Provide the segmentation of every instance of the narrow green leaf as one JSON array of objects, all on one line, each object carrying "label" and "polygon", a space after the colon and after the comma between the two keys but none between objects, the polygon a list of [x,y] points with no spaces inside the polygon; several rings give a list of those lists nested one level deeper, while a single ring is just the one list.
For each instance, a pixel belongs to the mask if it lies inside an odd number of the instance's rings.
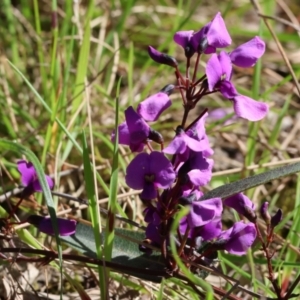
[{"label": "narrow green leaf", "polygon": [[259,174],[227,184],[212,190],[205,194],[200,198],[202,200],[214,198],[216,197],[225,198],[235,194],[257,186],[264,184],[273,180],[277,179],[293,174],[300,172],[300,163],[295,163],[270,170],[263,173]]}]

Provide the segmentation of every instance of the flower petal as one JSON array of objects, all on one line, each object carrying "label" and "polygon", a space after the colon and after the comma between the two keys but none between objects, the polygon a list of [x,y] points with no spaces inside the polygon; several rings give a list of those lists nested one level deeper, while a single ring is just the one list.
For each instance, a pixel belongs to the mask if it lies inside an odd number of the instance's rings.
[{"label": "flower petal", "polygon": [[233,83],[227,80],[223,80],[220,85],[220,91],[223,96],[228,99],[232,99],[236,96],[238,96],[238,93],[233,84]]},{"label": "flower petal", "polygon": [[149,97],[140,103],[137,108],[137,112],[144,120],[149,121],[156,121],[162,112],[171,106],[171,101],[169,97],[166,93],[160,92]]},{"label": "flower petal", "polygon": [[156,198],[157,196],[157,191],[153,182],[145,182],[142,193],[140,194],[140,198],[143,200],[151,200]]},{"label": "flower petal", "polygon": [[200,170],[194,169],[187,173],[188,176],[192,184],[197,187],[203,186],[207,184],[210,181],[212,176],[211,172],[201,172]]},{"label": "flower petal", "polygon": [[185,152],[187,147],[186,143],[182,137],[181,135],[179,136],[175,136],[174,138],[166,148],[164,148],[163,152],[169,154],[176,154],[180,153],[181,154]]},{"label": "flower petal", "polygon": [[192,36],[193,36],[194,30],[189,30],[191,31],[179,31],[175,33],[173,39],[177,44],[181,46],[185,49],[189,44]]},{"label": "flower petal", "polygon": [[254,38],[238,47],[229,54],[232,63],[240,67],[246,68],[254,66],[258,59],[264,54],[265,50],[265,42],[262,40],[257,36]]},{"label": "flower petal", "polygon": [[268,105],[262,102],[256,101],[251,98],[247,97],[243,95],[237,95],[239,96],[235,96],[233,100],[234,104],[234,110],[237,116],[244,118],[250,121],[258,121],[265,117],[269,109]]},{"label": "flower petal", "polygon": [[[44,217],[36,215],[31,215],[26,221],[38,228],[40,231],[49,235],[54,235],[54,230],[52,224],[51,218],[49,217]],[[57,218],[58,231],[60,236],[69,236],[75,233],[76,231],[76,227],[77,223],[75,220],[71,220],[59,218]]]},{"label": "flower petal", "polygon": [[208,45],[218,48],[222,48],[226,47],[230,45],[232,41],[220,12],[218,12],[212,21],[207,34]]},{"label": "flower petal", "polygon": [[149,154],[147,153],[139,153],[129,164],[127,167],[126,172],[126,178],[125,176],[126,183],[129,187],[137,190],[142,189],[143,189],[145,182],[145,175],[150,174],[149,161]]},{"label": "flower petal", "polygon": [[212,198],[214,199],[210,199],[202,201],[194,201],[191,208],[190,212],[187,216],[190,228],[192,228],[202,226],[208,223],[213,220],[217,213],[218,214],[219,214],[219,210],[222,210],[222,200],[219,198]]},{"label": "flower petal", "polygon": [[230,235],[230,240],[225,244],[225,248],[229,253],[237,255],[242,255],[246,254],[247,250],[251,247],[254,242],[256,238],[257,233],[256,232],[255,225],[252,223],[248,223],[246,224],[242,222],[238,222],[234,224],[232,231]]},{"label": "flower petal", "polygon": [[163,188],[168,188],[174,181],[176,176],[175,172],[171,163],[161,152],[153,151],[150,155],[149,162],[149,166],[150,174],[154,174],[155,177],[154,182],[156,187]]},{"label": "flower petal", "polygon": [[255,205],[247,196],[242,193],[239,193],[225,199],[223,204],[234,209],[240,214],[243,215],[245,215],[245,207],[247,207],[251,209],[251,210],[255,210]]},{"label": "flower petal", "polygon": [[[130,136],[129,129],[126,122],[122,122],[118,127],[119,139],[119,144],[125,145],[129,146],[130,144]],[[114,131],[111,135],[111,141],[114,142],[115,138],[115,133]]]},{"label": "flower petal", "polygon": [[132,151],[136,151],[138,152],[142,150],[145,142],[145,140],[146,142],[150,132],[150,128],[148,124],[142,119],[142,117],[137,114],[132,107],[132,105],[125,110],[125,115],[126,121],[130,135],[130,147]]},{"label": "flower petal", "polygon": [[21,180],[23,185],[26,186],[27,186],[33,182],[36,177],[36,172],[32,163],[30,162],[26,162],[25,160],[21,160],[17,162],[17,168],[21,175]]},{"label": "flower petal", "polygon": [[215,87],[219,82],[221,80],[222,74],[222,67],[221,65],[218,57],[217,54],[212,54],[212,55],[208,61],[206,67],[206,73],[208,82],[209,90],[209,91],[213,91]]},{"label": "flower petal", "polygon": [[[36,177],[36,179],[32,181],[32,185],[34,192],[41,192],[43,191],[40,184],[39,180]],[[50,189],[53,189],[54,185],[54,183],[52,179],[47,174],[45,177],[47,182]]]},{"label": "flower petal", "polygon": [[215,219],[201,227],[199,231],[198,232],[199,234],[205,241],[208,240],[212,239],[216,237],[221,234],[222,228],[222,223],[221,218],[215,218]]},{"label": "flower petal", "polygon": [[221,51],[219,55],[218,56],[219,61],[222,69],[222,72],[221,72],[224,77],[225,74],[225,79],[229,81],[231,79],[232,73],[232,64],[231,60],[229,56],[225,51]]}]

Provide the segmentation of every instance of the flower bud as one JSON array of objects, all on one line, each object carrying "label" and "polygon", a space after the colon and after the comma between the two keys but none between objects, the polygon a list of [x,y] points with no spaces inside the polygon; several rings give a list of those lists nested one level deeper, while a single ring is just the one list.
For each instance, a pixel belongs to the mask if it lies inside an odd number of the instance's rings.
[{"label": "flower bud", "polygon": [[257,216],[254,210],[247,206],[244,207],[245,212],[244,215],[249,221],[254,223],[256,222]]},{"label": "flower bud", "polygon": [[150,128],[150,133],[149,131],[148,139],[149,139],[159,144],[163,144],[164,140],[162,136],[159,132],[154,130]]},{"label": "flower bud", "polygon": [[160,90],[160,91],[168,95],[169,96],[174,91],[175,87],[173,84],[169,84],[165,86]]},{"label": "flower bud", "polygon": [[271,217],[268,211],[269,204],[268,202],[264,202],[261,207],[260,209],[260,213],[262,218],[268,226],[270,224],[271,218]]},{"label": "flower bud", "polygon": [[184,48],[185,55],[187,58],[191,58],[194,54],[195,53],[195,49],[194,49],[192,44],[191,43],[187,43],[189,44]]},{"label": "flower bud", "polygon": [[198,47],[197,51],[200,53],[204,53],[206,49],[208,46],[208,41],[206,37],[202,39],[199,44]]},{"label": "flower bud", "polygon": [[274,213],[276,214],[272,216],[271,221],[271,227],[273,228],[277,226],[281,221],[283,216],[283,213],[281,209],[278,209],[276,213]]},{"label": "flower bud", "polygon": [[149,55],[154,61],[158,63],[167,65],[173,67],[177,67],[178,65],[178,64],[175,58],[164,53],[162,53],[158,51],[154,48],[150,46],[148,46],[148,51]]}]

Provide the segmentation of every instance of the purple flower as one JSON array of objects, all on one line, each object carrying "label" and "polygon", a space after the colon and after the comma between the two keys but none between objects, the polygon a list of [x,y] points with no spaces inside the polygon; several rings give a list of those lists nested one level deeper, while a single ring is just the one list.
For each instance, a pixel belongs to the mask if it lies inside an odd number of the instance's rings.
[{"label": "purple flower", "polygon": [[232,63],[240,67],[246,68],[254,66],[259,58],[264,54],[265,50],[265,44],[263,40],[262,40],[257,36],[242,45],[241,45],[231,52],[229,55]]},{"label": "purple flower", "polygon": [[173,39],[176,43],[184,48],[185,53],[186,57],[192,57],[193,55],[197,50],[197,47],[195,50],[191,42],[191,39],[194,33],[194,30],[189,30],[191,31],[180,31],[176,32],[173,38]]},{"label": "purple flower", "polygon": [[256,121],[260,120],[267,114],[268,110],[268,105],[264,103],[256,101],[248,97],[241,95],[239,95],[234,86],[231,82],[232,70],[232,65],[230,57],[227,52],[221,51],[220,54],[213,54],[207,63],[206,72],[208,82],[209,90],[212,91],[215,89],[219,89],[223,96],[229,100],[233,101],[234,106],[234,110],[237,116],[247,119],[251,121]]},{"label": "purple flower", "polygon": [[197,121],[191,128],[186,131],[186,134],[192,138],[198,140],[196,141],[200,141],[204,148],[202,152],[204,157],[210,157],[214,152],[212,148],[211,148],[209,144],[209,140],[206,134],[205,127],[205,122],[208,115],[208,113],[205,113],[202,117],[202,118]]},{"label": "purple flower", "polygon": [[221,198],[212,198],[214,199],[210,199],[201,201],[193,201],[190,206],[190,210],[187,216],[184,217],[180,222],[180,228],[179,228],[181,233],[184,234],[185,231],[187,226],[188,225],[190,229],[197,227],[203,226],[211,222],[212,220],[221,215],[222,211],[222,202]]},{"label": "purple flower", "polygon": [[130,163],[127,168],[126,173],[126,182],[129,187],[136,190],[143,189],[143,190],[140,196],[142,199],[149,200],[153,199],[157,197],[157,188],[167,188],[171,186],[175,179],[176,175],[170,162],[161,152],[154,151],[149,154],[147,153],[141,153],[136,156]]},{"label": "purple flower", "polygon": [[148,46],[148,51],[149,55],[154,61],[158,63],[167,65],[173,67],[177,67],[178,65],[178,64],[175,58],[164,53],[162,53],[157,50],[151,46]]},{"label": "purple flower", "polygon": [[210,54],[215,53],[217,48],[224,48],[230,45],[232,41],[220,12],[218,12],[213,19],[213,20],[206,25],[199,31],[195,33],[191,39],[194,49],[196,49],[203,43],[203,39],[207,41],[207,46],[203,53]]},{"label": "purple flower", "polygon": [[187,57],[191,57],[196,51],[203,52],[206,54],[216,53],[216,48],[223,48],[229,46],[231,43],[231,38],[227,30],[226,26],[222,17],[220,13],[217,13],[213,20],[204,26],[202,29],[195,33],[193,30],[187,31],[182,31],[176,32],[173,39],[178,44],[184,48]]},{"label": "purple flower", "polygon": [[247,250],[251,247],[255,240],[257,235],[254,223],[248,223],[246,224],[241,221],[235,223],[231,228],[227,230],[222,232],[219,236],[217,241],[220,241],[220,249],[227,250],[229,253],[241,256],[242,255],[246,254]]},{"label": "purple flower", "polygon": [[[17,162],[17,168],[21,175],[21,180],[22,184],[25,188],[23,192],[24,197],[29,196],[35,192],[42,192],[42,189],[39,181],[37,176],[36,169],[35,171],[33,164],[30,162],[26,162],[25,160],[21,160]],[[45,177],[49,187],[51,189],[54,187],[54,183],[52,179],[48,176],[46,175]]]},{"label": "purple flower", "polygon": [[200,141],[190,137],[189,135],[185,133],[184,129],[180,126],[178,126],[176,130],[176,135],[174,139],[171,142],[163,151],[164,153],[171,154],[183,154],[189,149],[197,152],[205,150],[208,146],[207,141]]},{"label": "purple flower", "polygon": [[224,205],[228,206],[234,209],[240,214],[244,216],[250,220],[251,222],[255,222],[256,218],[255,209],[255,205],[248,197],[241,193],[239,193],[225,199],[224,201]]},{"label": "purple flower", "polygon": [[[40,231],[49,235],[54,235],[54,230],[52,226],[52,222],[50,217],[44,217],[36,215],[32,215],[28,217],[27,222],[33,225],[39,229]],[[60,236],[68,236],[74,234],[76,231],[76,226],[77,222],[75,220],[71,220],[59,218],[57,218],[58,231]]]},{"label": "purple flower", "polygon": [[[147,140],[150,132],[150,128],[148,124],[144,121],[142,117],[138,115],[130,105],[125,111],[125,116],[126,122],[120,124],[118,128],[119,138],[119,143],[121,144],[128,145],[133,152],[140,152],[142,151]],[[116,134],[112,133],[111,139],[114,140]]]},{"label": "purple flower", "polygon": [[169,98],[168,94],[167,94],[163,92],[160,92],[153,95],[152,95],[140,103],[137,108],[137,112],[144,120],[149,121],[156,121],[162,112],[171,106],[171,101]]},{"label": "purple flower", "polygon": [[203,152],[194,152],[190,151],[190,156],[186,161],[180,168],[178,172],[178,177],[183,179],[187,177],[192,185],[195,187],[198,187],[206,185],[211,179],[212,173],[213,164],[213,160],[208,158],[204,157]]}]

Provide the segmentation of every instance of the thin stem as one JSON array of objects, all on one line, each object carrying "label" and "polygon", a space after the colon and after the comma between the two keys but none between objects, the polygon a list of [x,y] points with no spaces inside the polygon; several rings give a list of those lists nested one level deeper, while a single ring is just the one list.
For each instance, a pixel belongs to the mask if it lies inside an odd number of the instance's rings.
[{"label": "thin stem", "polygon": [[197,55],[196,61],[194,69],[193,77],[192,78],[192,82],[194,82],[196,77],[197,72],[200,59],[201,55],[202,54],[198,52]]},{"label": "thin stem", "polygon": [[183,250],[186,244],[190,230],[189,226],[187,226],[185,233],[181,242],[180,248],[178,250],[178,255],[181,256]]},{"label": "thin stem", "polygon": [[267,259],[268,270],[269,274],[269,279],[271,282],[277,295],[279,300],[282,299],[284,299],[281,294],[281,290],[276,281],[274,277],[273,268],[272,269],[271,258],[272,256],[270,255],[269,250],[266,245],[262,236],[259,228],[257,223],[254,223],[255,225],[256,230],[259,241],[260,240]]}]

